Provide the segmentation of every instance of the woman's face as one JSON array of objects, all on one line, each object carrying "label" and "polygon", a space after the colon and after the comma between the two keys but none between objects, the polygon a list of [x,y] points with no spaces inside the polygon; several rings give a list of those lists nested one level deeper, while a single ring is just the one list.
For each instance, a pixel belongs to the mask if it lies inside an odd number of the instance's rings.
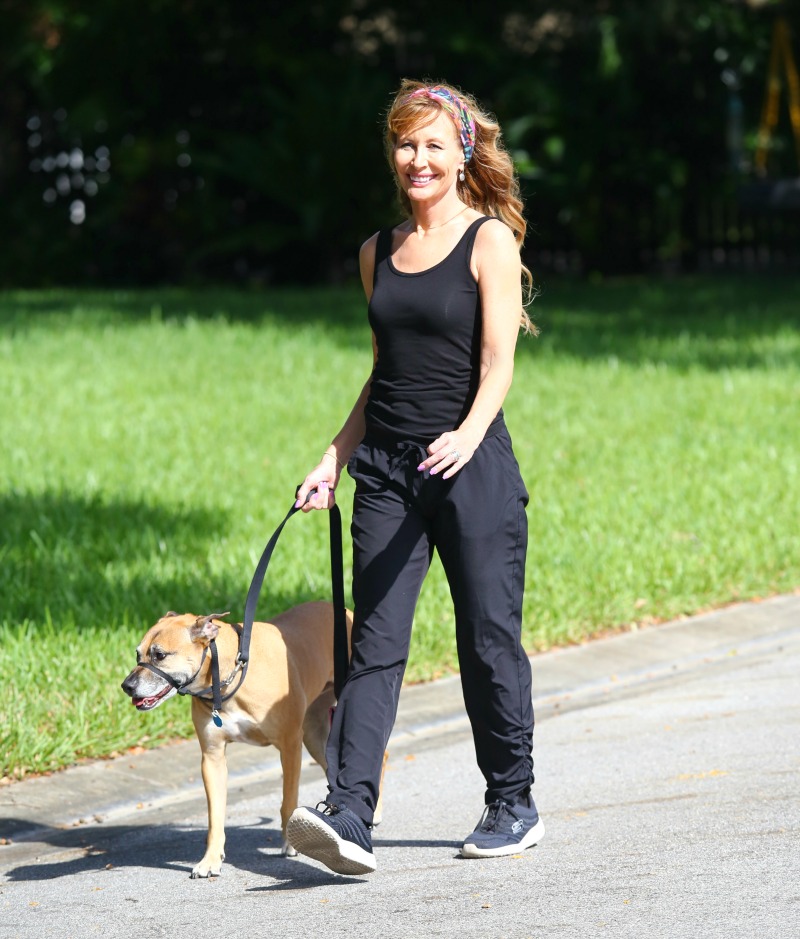
[{"label": "woman's face", "polygon": [[464,166],[464,152],[457,134],[454,122],[448,114],[441,112],[434,121],[412,130],[404,136],[398,138],[394,152],[395,167],[400,184],[412,203],[436,202],[457,186],[459,170]]}]

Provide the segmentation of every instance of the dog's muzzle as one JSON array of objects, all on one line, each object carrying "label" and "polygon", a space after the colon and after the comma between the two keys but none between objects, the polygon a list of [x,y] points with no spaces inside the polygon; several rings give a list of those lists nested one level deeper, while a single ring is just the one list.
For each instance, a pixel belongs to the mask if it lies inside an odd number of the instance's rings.
[{"label": "dog's muzzle", "polygon": [[140,710],[150,710],[167,698],[175,694],[186,694],[189,686],[193,683],[200,673],[208,653],[208,647],[204,647],[199,666],[192,676],[184,680],[179,680],[156,666],[146,662],[138,663],[137,668],[146,669],[156,675],[168,684],[164,690],[154,695],[136,698],[133,680],[135,669],[122,684],[122,689],[133,698],[134,705]]},{"label": "dog's muzzle", "polygon": [[149,711],[177,693],[177,689],[169,684],[164,685],[161,691],[148,695],[141,695],[137,690],[136,686],[138,683],[134,677],[134,672],[123,682],[122,687],[125,692],[130,695],[133,705],[140,711]]}]

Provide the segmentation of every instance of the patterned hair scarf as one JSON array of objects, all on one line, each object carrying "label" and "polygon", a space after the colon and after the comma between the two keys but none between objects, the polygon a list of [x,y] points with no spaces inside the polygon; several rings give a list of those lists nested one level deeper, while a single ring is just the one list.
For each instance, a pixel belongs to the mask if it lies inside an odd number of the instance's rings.
[{"label": "patterned hair scarf", "polygon": [[436,101],[453,119],[459,131],[461,143],[464,151],[465,162],[469,162],[474,150],[476,138],[475,124],[465,104],[454,94],[444,87],[438,86],[420,88],[409,94],[406,100],[424,96]]}]

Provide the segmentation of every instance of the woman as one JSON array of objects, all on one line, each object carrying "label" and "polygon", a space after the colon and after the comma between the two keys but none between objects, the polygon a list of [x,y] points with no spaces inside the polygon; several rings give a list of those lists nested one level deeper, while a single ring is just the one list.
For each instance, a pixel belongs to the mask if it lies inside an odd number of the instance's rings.
[{"label": "woman", "polygon": [[533,719],[530,666],[520,640],[527,528],[525,510],[528,498],[500,409],[512,380],[514,351],[519,328],[534,331],[521,303],[521,271],[531,280],[518,255],[526,231],[512,163],[499,141],[499,127],[472,99],[445,85],[404,80],[387,114],[384,142],[408,221],[373,235],[360,249],[360,266],[373,334],[373,370],[346,422],[298,491],[298,506],[314,490],[304,510],[329,508],[344,465],[356,482],[352,522],[354,622],[350,670],[336,710],[327,747],[329,794],[317,809],[299,807],[290,819],[288,835],[294,847],[340,873],[357,874],[375,870],[370,832],[379,789],[383,754],[393,725],[408,652],[414,608],[435,547],[439,555],[453,596],[462,686],[480,767],[487,784],[483,816],[461,850],[465,858],[513,854],[536,843],[545,831],[531,796]]}]

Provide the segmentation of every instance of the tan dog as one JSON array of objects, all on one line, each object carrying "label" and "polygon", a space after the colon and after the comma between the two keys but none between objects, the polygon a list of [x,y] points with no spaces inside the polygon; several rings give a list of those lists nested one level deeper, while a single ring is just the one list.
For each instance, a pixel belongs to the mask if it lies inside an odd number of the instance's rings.
[{"label": "tan dog", "polygon": [[[281,812],[284,856],[297,854],[286,839],[287,820],[297,806],[303,742],[313,758],[325,769],[325,746],[329,730],[329,708],[335,704],[333,689],[333,610],[330,603],[310,602],[290,609],[270,622],[255,623],[252,630],[249,669],[241,687],[221,708],[222,727],[212,722],[212,703],[208,699],[192,697],[192,717],[202,752],[202,775],[208,803],[209,828],[205,855],[192,871],[191,878],[219,876],[224,854],[227,789],[226,745],[235,741],[278,747],[283,773],[283,794]],[[177,689],[142,665],[149,662],[193,692],[211,687],[211,658],[202,654],[212,639],[216,640],[224,695],[228,690],[224,682],[234,674],[239,642],[237,628],[216,617],[169,613],[148,630],[137,649],[137,665],[121,685],[140,711],[152,710],[177,693]],[[353,620],[348,610],[347,627],[349,636]],[[229,684],[235,689],[238,673]]]}]

